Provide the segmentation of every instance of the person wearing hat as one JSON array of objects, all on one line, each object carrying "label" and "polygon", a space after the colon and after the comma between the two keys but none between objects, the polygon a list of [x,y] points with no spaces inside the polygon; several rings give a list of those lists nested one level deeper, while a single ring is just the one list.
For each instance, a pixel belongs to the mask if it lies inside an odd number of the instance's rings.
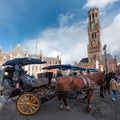
[{"label": "person wearing hat", "polygon": [[22,71],[23,71],[22,65],[23,66],[22,62],[20,62],[16,64],[15,67],[15,71],[21,72]]},{"label": "person wearing hat", "polygon": [[15,71],[14,72],[14,78],[13,76],[14,81],[18,82],[18,80],[21,84],[21,80],[20,79],[22,78],[20,78],[22,71],[24,71],[22,67],[23,65],[21,61],[17,63],[16,63],[14,67]]},{"label": "person wearing hat", "polygon": [[15,67],[15,73],[14,71],[15,75],[16,81],[19,81],[20,85],[25,85],[23,86],[27,88],[28,86],[28,88],[32,87],[32,78],[28,75],[26,74],[27,70],[26,72],[22,67],[23,66],[22,62],[20,62],[16,64]]}]

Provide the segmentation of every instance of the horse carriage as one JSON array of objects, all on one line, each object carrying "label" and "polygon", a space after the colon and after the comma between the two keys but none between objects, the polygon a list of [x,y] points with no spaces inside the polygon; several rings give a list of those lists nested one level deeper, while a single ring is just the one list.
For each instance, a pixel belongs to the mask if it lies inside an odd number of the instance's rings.
[{"label": "horse carriage", "polygon": [[[22,61],[23,65],[34,64],[43,64],[47,62],[43,61],[42,61],[38,59],[30,58],[32,59],[26,58],[17,58],[19,59],[10,60],[3,64],[3,66],[7,66],[1,70],[0,73],[0,83],[2,87],[3,85],[4,91],[5,92],[6,92],[8,96],[6,97],[9,99],[11,99],[17,96],[16,104],[16,108],[18,111],[20,113],[24,115],[32,115],[38,112],[42,104],[48,101],[57,96],[59,101],[63,100],[63,101],[66,107],[68,105],[66,99],[67,96],[65,95],[68,93],[72,93],[72,95],[76,94],[76,92],[78,96],[79,92],[85,88],[85,85],[86,80],[83,80],[81,77],[79,80],[79,77],[67,77],[61,76],[57,77],[57,80],[55,85],[52,84],[52,85],[48,83],[37,86],[25,87],[27,86],[23,85],[18,81],[14,81],[13,77],[14,75],[14,66],[16,63],[17,62]],[[42,69],[72,69],[84,69],[76,66],[74,66],[74,67],[70,65],[52,65],[54,66],[49,66]],[[88,99],[87,108],[86,107],[87,111],[89,109],[90,99],[93,93],[93,90],[87,88],[86,97]],[[7,83],[7,87],[5,86],[6,82],[3,81],[12,81],[10,84],[9,88],[10,89],[6,90],[8,87],[8,82]],[[103,76],[104,75],[100,73],[98,76],[99,80],[101,80]],[[28,74],[27,76],[29,79],[30,81],[30,77]],[[97,78],[96,74],[95,76],[94,75],[95,79]],[[76,79],[78,82],[79,83],[75,83]],[[87,82],[93,81],[90,79],[89,79],[90,81]],[[72,86],[72,91],[71,88],[71,84]],[[83,83],[84,85],[82,85]],[[26,76],[25,77],[26,79]]]},{"label": "horse carriage", "polygon": [[42,84],[42,83],[38,86],[26,86],[29,85],[33,80],[33,78],[29,75],[25,74],[25,72],[23,72],[22,76],[25,80],[26,83],[27,81],[27,85],[23,83],[20,79],[16,80],[14,78],[14,74],[15,70],[14,66],[19,62],[22,62],[23,66],[31,64],[43,64],[47,62],[45,61],[41,61],[40,59],[28,58],[15,58],[17,59],[10,60],[4,63],[2,66],[4,66],[4,68],[0,70],[0,86],[3,91],[3,93],[6,99],[11,99],[15,100],[16,98],[16,107],[18,111],[19,112],[24,115],[30,115],[34,114],[40,109],[41,105],[42,104],[46,102],[55,96],[54,94],[50,94],[54,91],[55,86],[52,86],[48,84]]}]

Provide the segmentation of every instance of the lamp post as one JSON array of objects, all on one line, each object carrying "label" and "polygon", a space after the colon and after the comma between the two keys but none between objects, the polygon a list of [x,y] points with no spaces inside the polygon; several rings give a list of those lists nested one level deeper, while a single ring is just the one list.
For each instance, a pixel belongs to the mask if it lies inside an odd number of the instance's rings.
[{"label": "lamp post", "polygon": [[30,73],[30,69],[31,57],[28,57],[29,63],[29,75]]},{"label": "lamp post", "polygon": [[106,73],[108,70],[107,62],[106,49],[107,45],[105,44],[103,47],[105,59],[105,63]]}]

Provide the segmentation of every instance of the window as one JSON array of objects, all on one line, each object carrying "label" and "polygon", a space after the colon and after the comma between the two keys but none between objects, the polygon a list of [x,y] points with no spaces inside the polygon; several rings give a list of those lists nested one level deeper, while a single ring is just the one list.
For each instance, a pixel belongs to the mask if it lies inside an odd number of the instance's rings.
[{"label": "window", "polygon": [[96,33],[95,31],[94,36],[96,39]]},{"label": "window", "polygon": [[94,13],[92,13],[92,17],[94,18]]},{"label": "window", "polygon": [[90,24],[90,28],[91,30],[91,26]]},{"label": "window", "polygon": [[34,64],[32,67],[32,71],[34,71]]},{"label": "window", "polygon": [[36,71],[38,71],[38,66],[36,66]]},{"label": "window", "polygon": [[94,38],[94,34],[92,32],[92,40]]},{"label": "window", "polygon": [[41,66],[39,66],[39,70],[41,71]]},{"label": "window", "polygon": [[90,16],[90,23],[91,21],[91,14]]},{"label": "window", "polygon": [[97,18],[97,13],[95,14],[96,16]]}]

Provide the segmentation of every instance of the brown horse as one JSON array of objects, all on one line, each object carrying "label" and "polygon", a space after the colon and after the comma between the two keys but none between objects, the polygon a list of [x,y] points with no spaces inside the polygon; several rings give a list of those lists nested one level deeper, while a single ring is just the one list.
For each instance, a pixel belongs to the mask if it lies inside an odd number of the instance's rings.
[{"label": "brown horse", "polygon": [[[104,73],[106,72],[97,72],[99,73],[95,73],[92,75],[88,74],[85,76],[80,76],[68,77],[70,76],[66,77],[61,77],[57,78],[56,86],[55,91],[57,93],[64,93],[59,95],[58,94],[58,99],[60,103],[61,99],[63,100],[64,104],[67,108],[69,111],[70,109],[70,107],[68,107],[67,100],[66,101],[67,96],[67,92],[72,91],[76,91],[84,89],[86,92],[86,97],[85,97],[87,100],[86,107],[86,111],[88,111],[89,112],[91,108],[90,107],[90,101],[94,91],[97,86],[98,85],[103,86],[104,84]],[[62,108],[61,105],[60,107]]]}]

